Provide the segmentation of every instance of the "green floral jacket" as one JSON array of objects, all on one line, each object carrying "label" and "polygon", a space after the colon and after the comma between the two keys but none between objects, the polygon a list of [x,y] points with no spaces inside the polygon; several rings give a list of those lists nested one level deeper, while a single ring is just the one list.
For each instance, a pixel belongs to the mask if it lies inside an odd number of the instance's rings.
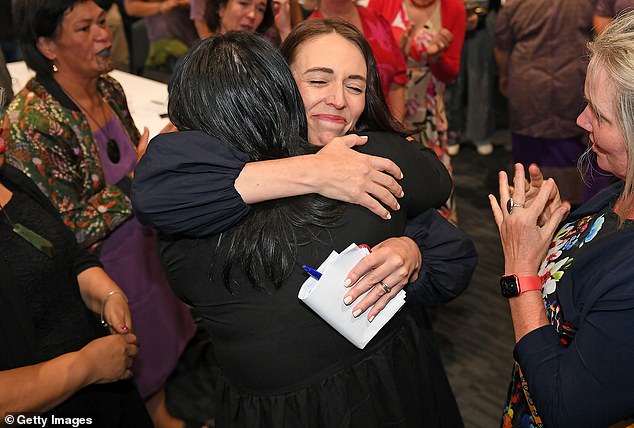
[{"label": "green floral jacket", "polygon": [[[99,153],[87,118],[52,79],[39,76],[30,80],[16,96],[7,109],[2,120],[3,136],[8,144],[6,154],[8,163],[21,170],[35,182],[43,193],[49,197],[60,213],[66,224],[75,234],[78,242],[92,251],[98,251],[107,235],[133,215],[131,203],[127,195],[128,177],[115,185],[106,185]],[[119,83],[107,74],[98,79],[98,89],[122,123],[132,142],[138,143],[140,135],[132,119],[123,90]]]}]

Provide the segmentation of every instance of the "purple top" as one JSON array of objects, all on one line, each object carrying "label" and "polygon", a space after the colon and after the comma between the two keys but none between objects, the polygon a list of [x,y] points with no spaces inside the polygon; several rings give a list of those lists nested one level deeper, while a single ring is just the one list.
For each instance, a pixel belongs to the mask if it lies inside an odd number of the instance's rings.
[{"label": "purple top", "polygon": [[[139,337],[139,350],[134,366],[135,379],[142,397],[146,398],[157,390],[165,381],[174,368],[179,357],[187,342],[193,335],[195,327],[187,309],[173,294],[162,271],[156,248],[156,238],[153,230],[140,224],[135,216],[131,218],[111,233],[104,242],[100,259],[105,270],[127,295],[133,319],[133,327]],[[114,184],[131,172],[136,164],[136,150],[117,116],[113,114],[103,128],[94,132],[107,184]],[[118,163],[111,162],[106,151],[107,142],[110,138],[117,142],[121,156]]]},{"label": "purple top", "polygon": [[596,15],[607,17],[614,17],[626,10],[630,10],[634,9],[634,0],[598,0],[595,11]]}]

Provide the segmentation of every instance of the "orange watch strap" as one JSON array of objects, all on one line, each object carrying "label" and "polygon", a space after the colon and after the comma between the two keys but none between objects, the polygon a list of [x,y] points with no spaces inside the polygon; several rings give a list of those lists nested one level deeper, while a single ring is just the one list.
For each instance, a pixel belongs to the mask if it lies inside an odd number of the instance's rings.
[{"label": "orange watch strap", "polygon": [[519,294],[529,291],[539,290],[541,291],[543,283],[540,276],[516,276],[518,281],[519,289]]}]

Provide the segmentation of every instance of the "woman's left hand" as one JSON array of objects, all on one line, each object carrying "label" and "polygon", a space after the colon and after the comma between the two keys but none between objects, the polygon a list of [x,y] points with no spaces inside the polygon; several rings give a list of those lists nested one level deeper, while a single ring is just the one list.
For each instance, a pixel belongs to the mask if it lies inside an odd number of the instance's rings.
[{"label": "woman's left hand", "polygon": [[[507,175],[503,171],[499,173],[499,179],[500,205],[493,195],[489,195],[489,200],[500,235],[505,259],[505,274],[516,274],[522,276],[531,276],[537,274],[539,266],[549,246],[556,228],[570,210],[570,205],[566,202],[561,202],[552,198],[552,194],[556,191],[556,185],[552,179],[545,180],[531,201],[527,201],[524,167],[515,168],[514,185],[512,196],[513,207],[509,210],[507,205],[511,199],[510,188]],[[542,225],[540,221],[544,212],[550,212],[550,217]]]},{"label": "woman's left hand", "polygon": [[[413,240],[407,237],[399,237],[388,239],[375,246],[370,254],[357,263],[354,268],[350,271],[346,280],[346,284],[355,284],[344,296],[344,302],[350,306],[359,296],[369,290],[371,291],[353,308],[353,314],[356,318],[372,306],[367,318],[371,321],[405,285],[417,278],[422,262],[422,258],[419,248]],[[391,290],[387,293],[383,284]]]},{"label": "woman's left hand", "polygon": [[128,303],[126,299],[122,293],[115,293],[108,297],[103,310],[103,318],[108,324],[111,334],[127,334],[132,332],[132,319]]}]

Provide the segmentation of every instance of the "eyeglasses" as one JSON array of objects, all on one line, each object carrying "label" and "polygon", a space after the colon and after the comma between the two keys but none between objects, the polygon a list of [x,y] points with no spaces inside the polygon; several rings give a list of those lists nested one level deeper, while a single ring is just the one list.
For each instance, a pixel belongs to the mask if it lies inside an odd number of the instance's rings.
[{"label": "eyeglasses", "polygon": [[121,155],[117,142],[113,139],[109,138],[106,145],[106,149],[108,157],[112,163],[117,163],[120,161]]}]

